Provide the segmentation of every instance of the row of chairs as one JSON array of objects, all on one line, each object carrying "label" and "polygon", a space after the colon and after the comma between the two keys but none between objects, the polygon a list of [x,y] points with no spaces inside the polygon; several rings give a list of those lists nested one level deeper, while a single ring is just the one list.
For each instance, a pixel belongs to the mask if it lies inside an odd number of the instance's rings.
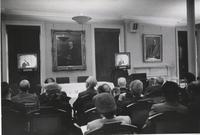
[{"label": "row of chairs", "polygon": [[3,116],[3,128],[2,128],[4,135],[57,135],[61,135],[82,134],[80,129],[78,128],[74,125],[72,120],[66,117],[66,110],[56,109],[53,107],[45,107],[43,106],[38,109],[28,113],[29,114],[24,115],[20,115],[14,112],[9,111],[10,115],[7,112],[8,116]]},{"label": "row of chairs", "polygon": [[[129,134],[133,131],[137,133],[152,133],[150,134],[157,133],[193,133],[200,132],[200,117],[196,118],[197,122],[195,124],[194,119],[187,114],[183,114],[175,112],[170,112],[162,113],[154,115],[151,117],[149,117],[149,112],[153,103],[152,101],[148,100],[149,101],[143,100],[136,103],[133,103],[128,105],[124,108],[124,112],[121,112],[125,115],[129,115],[131,118],[132,123],[133,127],[128,126],[130,127],[124,128],[128,131],[125,133]],[[117,132],[122,133],[126,132],[119,127],[123,127],[125,126],[118,123],[110,123],[105,125],[100,129],[88,133],[89,135],[98,134],[108,134],[112,133],[113,134]],[[100,118],[100,116],[97,111],[95,107],[84,111],[83,114],[83,118],[85,119],[81,119],[86,123],[91,121],[95,119]],[[123,131],[117,130],[116,132],[112,130],[115,129],[120,129]],[[133,128],[132,130],[130,129]]]},{"label": "row of chairs", "polygon": [[[70,81],[69,77],[58,77],[57,76],[56,81],[58,84],[63,83],[70,83]],[[85,82],[88,77],[89,76],[78,76],[77,78],[77,82]]]}]

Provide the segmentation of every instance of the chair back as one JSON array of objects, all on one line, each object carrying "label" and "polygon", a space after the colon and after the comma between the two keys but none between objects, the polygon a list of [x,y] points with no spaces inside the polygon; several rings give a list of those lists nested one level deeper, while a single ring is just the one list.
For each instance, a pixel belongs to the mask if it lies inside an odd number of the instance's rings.
[{"label": "chair back", "polygon": [[26,102],[28,103],[24,103],[26,110],[27,113],[38,109],[38,105],[36,103],[30,102]]},{"label": "chair back", "polygon": [[87,123],[97,119],[101,118],[101,116],[96,109],[96,107],[89,109],[85,111],[84,112],[84,113],[86,120]]},{"label": "chair back", "polygon": [[86,135],[106,135],[121,134],[119,135],[128,134],[134,134],[136,131],[137,129],[138,128],[132,125],[129,125],[121,124],[121,122],[111,122],[113,123],[108,123],[104,124],[101,128],[88,132],[86,132]]},{"label": "chair back", "polygon": [[186,114],[176,113],[178,112],[173,112],[169,111],[171,112],[167,112],[157,115],[156,114],[154,118],[154,116],[149,118],[150,124],[152,128],[153,131],[149,131],[152,133],[189,133],[189,128],[188,124],[190,123],[190,120]]},{"label": "chair back", "polygon": [[44,107],[29,113],[28,116],[29,121],[28,124],[28,129],[29,135],[51,135],[64,134],[65,130],[63,129],[67,128],[66,124],[67,120],[65,119],[66,113],[65,111],[53,108],[54,107]]},{"label": "chair back", "polygon": [[25,135],[26,133],[25,128],[26,130],[26,118],[25,114],[16,110],[8,108],[2,108],[2,135]]},{"label": "chair back", "polygon": [[132,125],[136,125],[139,129],[142,128],[148,118],[150,109],[151,109],[152,103],[148,101],[141,101],[143,100],[139,101],[135,103],[133,103],[129,105],[127,105],[128,115],[131,117]]}]

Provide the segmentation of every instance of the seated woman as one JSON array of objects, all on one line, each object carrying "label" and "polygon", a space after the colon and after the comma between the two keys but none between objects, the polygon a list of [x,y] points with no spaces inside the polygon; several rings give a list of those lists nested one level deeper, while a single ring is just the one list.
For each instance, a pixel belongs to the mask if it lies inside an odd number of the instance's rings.
[{"label": "seated woman", "polygon": [[139,80],[135,80],[131,82],[129,86],[130,91],[125,93],[120,94],[117,102],[118,110],[118,114],[123,114],[122,112],[124,111],[125,107],[131,103],[134,103],[141,99],[142,99],[143,95],[142,96],[143,88],[143,83]]},{"label": "seated woman", "polygon": [[42,94],[40,97],[40,102],[41,106],[50,106],[67,111],[67,115],[70,119],[72,116],[72,108],[70,104],[69,103],[70,98],[68,97],[67,96],[65,92],[61,92],[61,87],[56,83],[50,83],[45,86],[46,92],[47,93]]},{"label": "seated woman", "polygon": [[98,93],[102,93],[106,92],[107,93],[111,93],[111,89],[109,85],[105,83],[101,85],[97,88]]},{"label": "seated woman", "polygon": [[97,119],[88,123],[87,126],[88,131],[89,131],[100,128],[106,123],[115,122],[121,122],[123,124],[131,124],[131,120],[129,116],[117,116],[115,115],[117,107],[114,99],[112,95],[108,93],[103,93],[96,95],[94,98],[94,103],[97,110],[102,116],[102,118],[101,119]]},{"label": "seated woman", "polygon": [[171,81],[167,81],[162,87],[162,88],[164,95],[166,101],[165,102],[152,105],[152,106],[151,110],[149,114],[150,116],[155,114],[158,113],[163,113],[169,111],[174,111],[180,113],[186,113],[188,112],[188,108],[185,106],[179,103],[179,87],[177,83]]}]

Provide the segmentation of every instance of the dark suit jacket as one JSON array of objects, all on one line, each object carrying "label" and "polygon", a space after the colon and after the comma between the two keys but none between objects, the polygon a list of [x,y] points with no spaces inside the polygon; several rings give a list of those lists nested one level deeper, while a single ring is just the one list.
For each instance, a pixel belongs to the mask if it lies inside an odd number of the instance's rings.
[{"label": "dark suit jacket", "polygon": [[79,111],[84,111],[86,110],[94,107],[94,105],[92,101],[93,97],[97,94],[97,91],[94,89],[87,89],[87,90],[80,93],[79,94],[77,99],[74,103],[73,106],[74,110]]}]

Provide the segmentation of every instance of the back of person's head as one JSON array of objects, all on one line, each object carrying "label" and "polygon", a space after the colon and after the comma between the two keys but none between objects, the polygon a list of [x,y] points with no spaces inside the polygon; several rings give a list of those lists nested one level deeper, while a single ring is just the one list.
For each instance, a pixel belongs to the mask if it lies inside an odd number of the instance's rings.
[{"label": "back of person's head", "polygon": [[141,95],[143,91],[143,83],[139,80],[135,80],[131,82],[129,86],[130,87],[130,91],[134,94],[139,95]]},{"label": "back of person's head", "polygon": [[151,87],[156,85],[156,79],[155,78],[151,78],[147,80],[148,84],[148,87]]},{"label": "back of person's head", "polygon": [[126,87],[127,81],[126,83],[126,78],[122,77],[121,77],[119,78],[118,79],[118,86],[121,87]]},{"label": "back of person's head", "polygon": [[166,99],[166,101],[171,102],[175,102],[179,100],[178,93],[179,95],[179,89],[180,89],[177,83],[170,81],[166,81],[163,85],[162,87],[163,93]]},{"label": "back of person's head", "polygon": [[186,74],[185,72],[184,79],[186,79],[186,80],[188,84],[191,83],[191,82],[196,80],[196,78],[194,74],[189,72],[187,72]]},{"label": "back of person's head", "polygon": [[44,84],[45,82],[45,84],[54,82],[56,81],[52,78],[49,78],[45,79]]},{"label": "back of person's head", "polygon": [[21,82],[20,80],[19,86],[21,91],[27,92],[30,88],[30,84],[28,80],[22,80]]},{"label": "back of person's head", "polygon": [[86,81],[86,88],[93,88],[97,85],[97,81],[94,77],[90,76],[89,76]]},{"label": "back of person's head", "polygon": [[10,88],[8,83],[6,82],[1,82],[1,94],[2,98],[6,98],[10,92]]},{"label": "back of person's head", "polygon": [[111,93],[111,89],[109,85],[105,83],[105,84],[100,85],[97,89],[98,93],[104,93],[102,92]]},{"label": "back of person's head", "polygon": [[55,94],[61,92],[61,88],[58,84],[53,82],[54,83],[48,83],[47,86],[46,84],[44,88],[45,88],[47,95]]},{"label": "back of person's head", "polygon": [[99,93],[101,94],[97,94],[94,98],[94,103],[96,108],[98,112],[102,114],[107,118],[112,118],[114,115],[117,108],[114,98],[111,94],[107,93]]},{"label": "back of person's head", "polygon": [[200,82],[198,81],[195,81],[191,82],[187,87],[187,91],[192,95],[190,96],[196,97],[197,95],[200,99],[199,95],[200,97]]},{"label": "back of person's head", "polygon": [[162,86],[164,82],[164,79],[160,76],[156,78],[156,84],[160,86]]}]

